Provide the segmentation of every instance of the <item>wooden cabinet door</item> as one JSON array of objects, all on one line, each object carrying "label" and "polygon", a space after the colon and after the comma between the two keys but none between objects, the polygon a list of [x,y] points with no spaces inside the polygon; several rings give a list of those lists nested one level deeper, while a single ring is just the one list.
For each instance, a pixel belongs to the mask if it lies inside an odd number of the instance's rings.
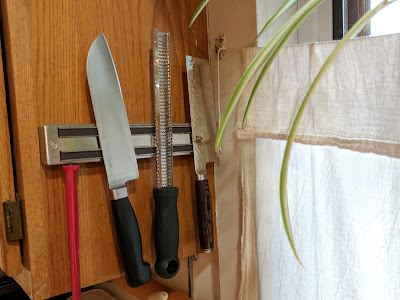
[{"label": "wooden cabinet door", "polygon": [[[1,169],[0,176],[0,269],[4,271],[9,276],[16,276],[22,271],[21,264],[21,258],[20,245],[19,241],[7,242],[6,236],[4,215],[2,203],[8,201],[15,201],[15,195],[13,171],[12,162],[9,129],[5,85],[3,70],[3,63],[1,58],[0,61],[0,171]],[[1,57],[1,49],[0,51],[0,59]]]},{"label": "wooden cabinet door", "polygon": [[[17,182],[24,213],[25,238],[23,242],[23,273],[15,278],[33,299],[42,299],[70,291],[70,276],[65,193],[63,173],[60,166],[41,166],[38,136],[38,126],[46,124],[86,124],[95,123],[86,76],[86,57],[91,44],[100,33],[105,34],[112,52],[119,77],[130,123],[153,123],[153,114],[150,84],[150,54],[153,28],[171,33],[172,79],[172,117],[174,123],[190,123],[188,103],[184,96],[185,54],[207,58],[208,48],[206,17],[204,13],[192,28],[188,28],[190,18],[198,4],[199,0],[87,0],[83,1],[65,0],[3,0],[1,8],[4,27],[8,79],[10,95]],[[78,173],[78,190],[80,233],[80,262],[82,287],[118,277],[123,274],[111,212],[110,201],[111,197],[102,162],[82,165]],[[180,222],[180,238],[179,257],[186,257],[197,253],[197,237],[195,209],[193,156],[174,158],[174,185],[179,186],[178,210]],[[141,231],[144,259],[154,264],[154,253],[152,239],[153,210],[152,191],[154,184],[155,162],[152,158],[138,161],[140,178],[128,184],[128,189]]]}]

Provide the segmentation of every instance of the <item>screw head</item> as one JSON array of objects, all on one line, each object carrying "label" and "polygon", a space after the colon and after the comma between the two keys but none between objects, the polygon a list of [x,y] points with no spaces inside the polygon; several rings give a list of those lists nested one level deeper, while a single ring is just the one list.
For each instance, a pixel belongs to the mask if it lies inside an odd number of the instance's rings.
[{"label": "screw head", "polygon": [[58,144],[55,142],[53,141],[49,143],[49,148],[53,150],[56,150],[58,148]]}]

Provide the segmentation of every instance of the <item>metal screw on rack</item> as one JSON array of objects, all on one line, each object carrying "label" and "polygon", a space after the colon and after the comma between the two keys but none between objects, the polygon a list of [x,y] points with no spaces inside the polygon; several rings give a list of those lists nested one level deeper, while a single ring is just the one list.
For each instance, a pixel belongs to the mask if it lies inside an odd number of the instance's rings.
[{"label": "metal screw on rack", "polygon": [[58,148],[58,144],[55,142],[53,141],[49,143],[49,148],[54,150]]}]

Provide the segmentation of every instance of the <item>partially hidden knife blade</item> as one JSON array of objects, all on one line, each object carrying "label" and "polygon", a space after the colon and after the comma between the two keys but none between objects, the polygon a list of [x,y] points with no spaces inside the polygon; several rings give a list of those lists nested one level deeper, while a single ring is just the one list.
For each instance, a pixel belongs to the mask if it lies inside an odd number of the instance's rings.
[{"label": "partially hidden knife blade", "polygon": [[150,265],[142,260],[142,249],[140,233],[136,217],[129,200],[126,185],[127,181],[138,178],[139,174],[134,150],[131,138],[130,129],[118,76],[110,50],[104,34],[100,34],[93,43],[89,51],[87,59],[87,75],[100,142],[109,185],[113,195],[112,208],[121,252],[128,284],[133,287],[140,286],[151,279]]},{"label": "partially hidden knife blade", "polygon": [[209,162],[215,162],[217,157],[214,149],[214,145],[216,134],[216,127],[213,96],[209,64],[206,60],[190,56],[186,56],[186,62],[189,97],[191,121],[195,170],[197,178],[195,183],[196,197],[197,214],[200,246],[203,252],[208,253],[212,251],[214,247],[213,218],[212,200],[208,181],[206,164]]}]

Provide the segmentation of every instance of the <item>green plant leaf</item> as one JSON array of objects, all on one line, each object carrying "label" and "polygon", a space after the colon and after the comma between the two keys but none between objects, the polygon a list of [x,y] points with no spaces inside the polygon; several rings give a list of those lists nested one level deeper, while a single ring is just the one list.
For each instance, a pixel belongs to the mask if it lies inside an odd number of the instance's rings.
[{"label": "green plant leaf", "polygon": [[269,19],[255,39],[251,46],[254,46],[262,34],[282,15],[296,3],[299,1],[297,0],[287,0],[270,19]]},{"label": "green plant leaf", "polygon": [[208,3],[211,0],[203,0],[199,5],[196,10],[190,22],[189,28],[190,28],[199,15]]},{"label": "green plant leaf", "polygon": [[254,86],[248,101],[243,118],[242,123],[242,128],[246,127],[245,126],[249,110],[257,90],[262,81],[265,76],[267,71],[276,57],[280,50],[294,32],[300,25],[316,8],[319,4],[317,3],[309,9],[309,11],[302,16],[289,30],[286,35],[282,38],[272,51],[270,55],[267,59],[260,73]]},{"label": "green plant leaf", "polygon": [[285,229],[288,239],[298,261],[299,259],[295,251],[295,247],[290,220],[287,195],[287,184],[288,170],[291,152],[299,124],[304,114],[304,112],[318,83],[333,60],[348,40],[358,35],[369,22],[371,18],[379,12],[383,7],[398,0],[391,1],[385,0],[372,10],[368,11],[348,32],[338,43],[321,68],[311,85],[302,103],[291,128],[286,146],[282,163],[280,182],[280,197],[281,211]]},{"label": "green plant leaf", "polygon": [[256,56],[245,71],[238,83],[233,93],[226,109],[220,123],[217,134],[215,145],[218,149],[221,145],[228,121],[239,99],[245,88],[251,79],[257,72],[264,63],[271,53],[276,45],[281,40],[294,24],[296,24],[301,17],[308,12],[311,7],[320,5],[324,0],[309,0],[306,4],[297,11],[282,27],[269,42]]}]

